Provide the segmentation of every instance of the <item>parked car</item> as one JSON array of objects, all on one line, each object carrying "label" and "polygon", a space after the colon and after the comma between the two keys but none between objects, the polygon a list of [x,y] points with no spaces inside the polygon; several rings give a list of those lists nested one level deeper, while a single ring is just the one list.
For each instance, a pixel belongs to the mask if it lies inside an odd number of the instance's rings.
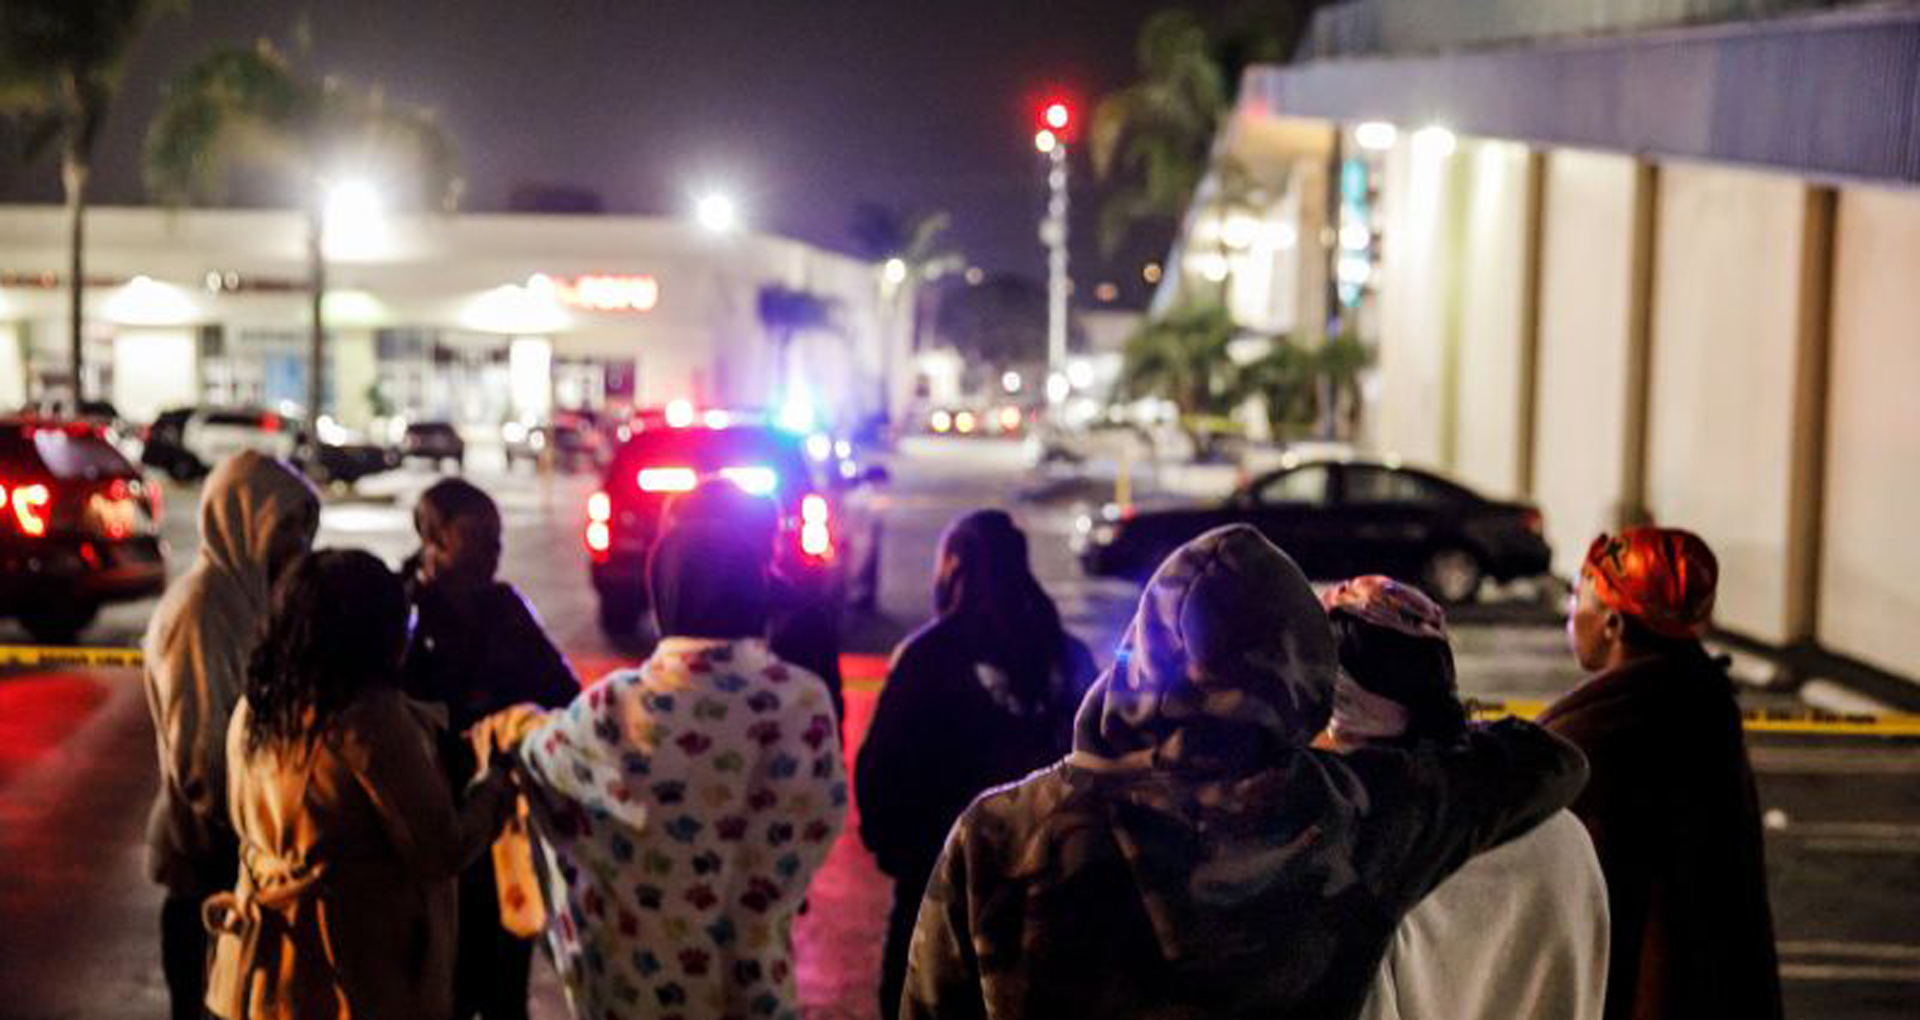
[{"label": "parked car", "polygon": [[1217,505],[1144,510],[1110,506],[1078,520],[1073,542],[1084,569],[1092,575],[1145,579],[1174,549],[1209,529],[1231,523],[1251,524],[1291,555],[1311,579],[1329,580],[1377,572],[1416,584],[1435,597],[1454,604],[1473,600],[1486,577],[1505,581],[1547,573],[1551,559],[1538,510],[1527,504],[1492,501],[1437,475],[1387,462],[1354,458],[1296,460],[1245,485]]},{"label": "parked car", "polygon": [[598,429],[575,421],[557,420],[553,422],[532,424],[512,422],[503,427],[502,435],[507,467],[511,470],[515,464],[537,465],[543,456],[550,456],[555,467],[564,472],[599,469],[604,466],[606,443]]},{"label": "parked car", "polygon": [[0,615],[17,617],[36,641],[69,642],[90,624],[103,605],[159,594],[166,581],[164,553],[159,534],[160,497],[158,487],[146,481],[95,425],[69,419],[0,417],[0,539]]},{"label": "parked car", "polygon": [[401,456],[398,450],[373,443],[361,434],[332,423],[323,417],[320,428],[313,434],[304,434],[294,454],[294,463],[319,485],[337,483],[351,485],[363,478],[394,469],[401,464]]},{"label": "parked car", "polygon": [[458,431],[451,424],[444,422],[411,422],[406,425],[400,444],[400,454],[403,460],[429,460],[436,469],[442,469],[447,461],[451,461],[456,469],[464,470],[465,443]]},{"label": "parked car", "polygon": [[163,410],[146,431],[140,462],[183,482],[200,477],[225,458],[246,449],[293,462],[303,439],[299,421],[272,411],[253,408],[215,408],[194,407]]},{"label": "parked car", "polygon": [[811,463],[800,436],[731,412],[716,427],[705,424],[638,427],[614,455],[600,489],[589,497],[585,534],[592,582],[599,597],[599,619],[605,631],[616,636],[631,633],[648,605],[643,569],[659,531],[662,510],[673,493],[688,491],[709,478],[727,478],[750,492],[772,496],[782,514],[782,568],[791,580],[835,600],[870,606],[877,586],[880,534],[879,519],[861,489],[885,480],[884,471],[872,467],[852,478],[842,478],[835,462]]}]

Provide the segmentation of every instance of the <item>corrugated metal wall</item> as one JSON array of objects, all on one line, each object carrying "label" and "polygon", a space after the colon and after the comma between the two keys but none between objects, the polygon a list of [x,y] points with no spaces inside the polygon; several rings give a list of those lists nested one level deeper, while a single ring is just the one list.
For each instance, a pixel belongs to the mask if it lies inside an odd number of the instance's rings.
[{"label": "corrugated metal wall", "polygon": [[1413,57],[1318,60],[1249,70],[1241,101],[1277,114],[1346,121],[1381,119],[1405,125],[1440,123],[1467,135],[1764,167],[1815,176],[1920,184],[1920,5],[1901,5],[1710,26]]}]

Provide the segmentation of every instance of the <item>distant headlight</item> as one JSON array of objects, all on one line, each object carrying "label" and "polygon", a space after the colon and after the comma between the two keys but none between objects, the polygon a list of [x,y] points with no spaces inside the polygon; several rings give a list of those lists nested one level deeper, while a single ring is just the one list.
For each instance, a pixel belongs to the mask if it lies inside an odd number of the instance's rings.
[{"label": "distant headlight", "polygon": [[1092,528],[1090,538],[1093,543],[1102,546],[1111,544],[1117,537],[1119,530],[1114,524],[1102,523]]}]

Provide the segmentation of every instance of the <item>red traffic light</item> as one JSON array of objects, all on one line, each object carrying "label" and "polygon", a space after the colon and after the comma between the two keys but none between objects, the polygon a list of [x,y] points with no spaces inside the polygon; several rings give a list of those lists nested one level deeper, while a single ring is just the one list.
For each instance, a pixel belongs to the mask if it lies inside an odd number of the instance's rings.
[{"label": "red traffic light", "polygon": [[1057,132],[1061,132],[1068,128],[1072,121],[1072,108],[1064,101],[1055,101],[1047,104],[1043,109],[1041,115],[1043,126]]}]

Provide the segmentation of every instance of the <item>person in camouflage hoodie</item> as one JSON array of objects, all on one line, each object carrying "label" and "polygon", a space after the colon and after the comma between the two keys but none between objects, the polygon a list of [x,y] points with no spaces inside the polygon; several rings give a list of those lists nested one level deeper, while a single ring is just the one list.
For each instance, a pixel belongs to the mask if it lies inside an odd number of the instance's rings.
[{"label": "person in camouflage hoodie", "polygon": [[1412,906],[1472,854],[1527,830],[1571,801],[1585,782],[1585,762],[1577,750],[1535,726],[1509,721],[1471,730],[1456,742],[1412,748],[1368,748],[1343,756],[1309,747],[1329,717],[1338,662],[1325,614],[1297,565],[1250,527],[1230,525],[1198,537],[1169,558],[1150,581],[1112,669],[1097,680],[1077,716],[1073,752],[1048,770],[983,795],[961,816],[948,840],[919,911],[901,1018],[1232,1017],[1353,1017],[1361,1007],[1395,926]]}]

